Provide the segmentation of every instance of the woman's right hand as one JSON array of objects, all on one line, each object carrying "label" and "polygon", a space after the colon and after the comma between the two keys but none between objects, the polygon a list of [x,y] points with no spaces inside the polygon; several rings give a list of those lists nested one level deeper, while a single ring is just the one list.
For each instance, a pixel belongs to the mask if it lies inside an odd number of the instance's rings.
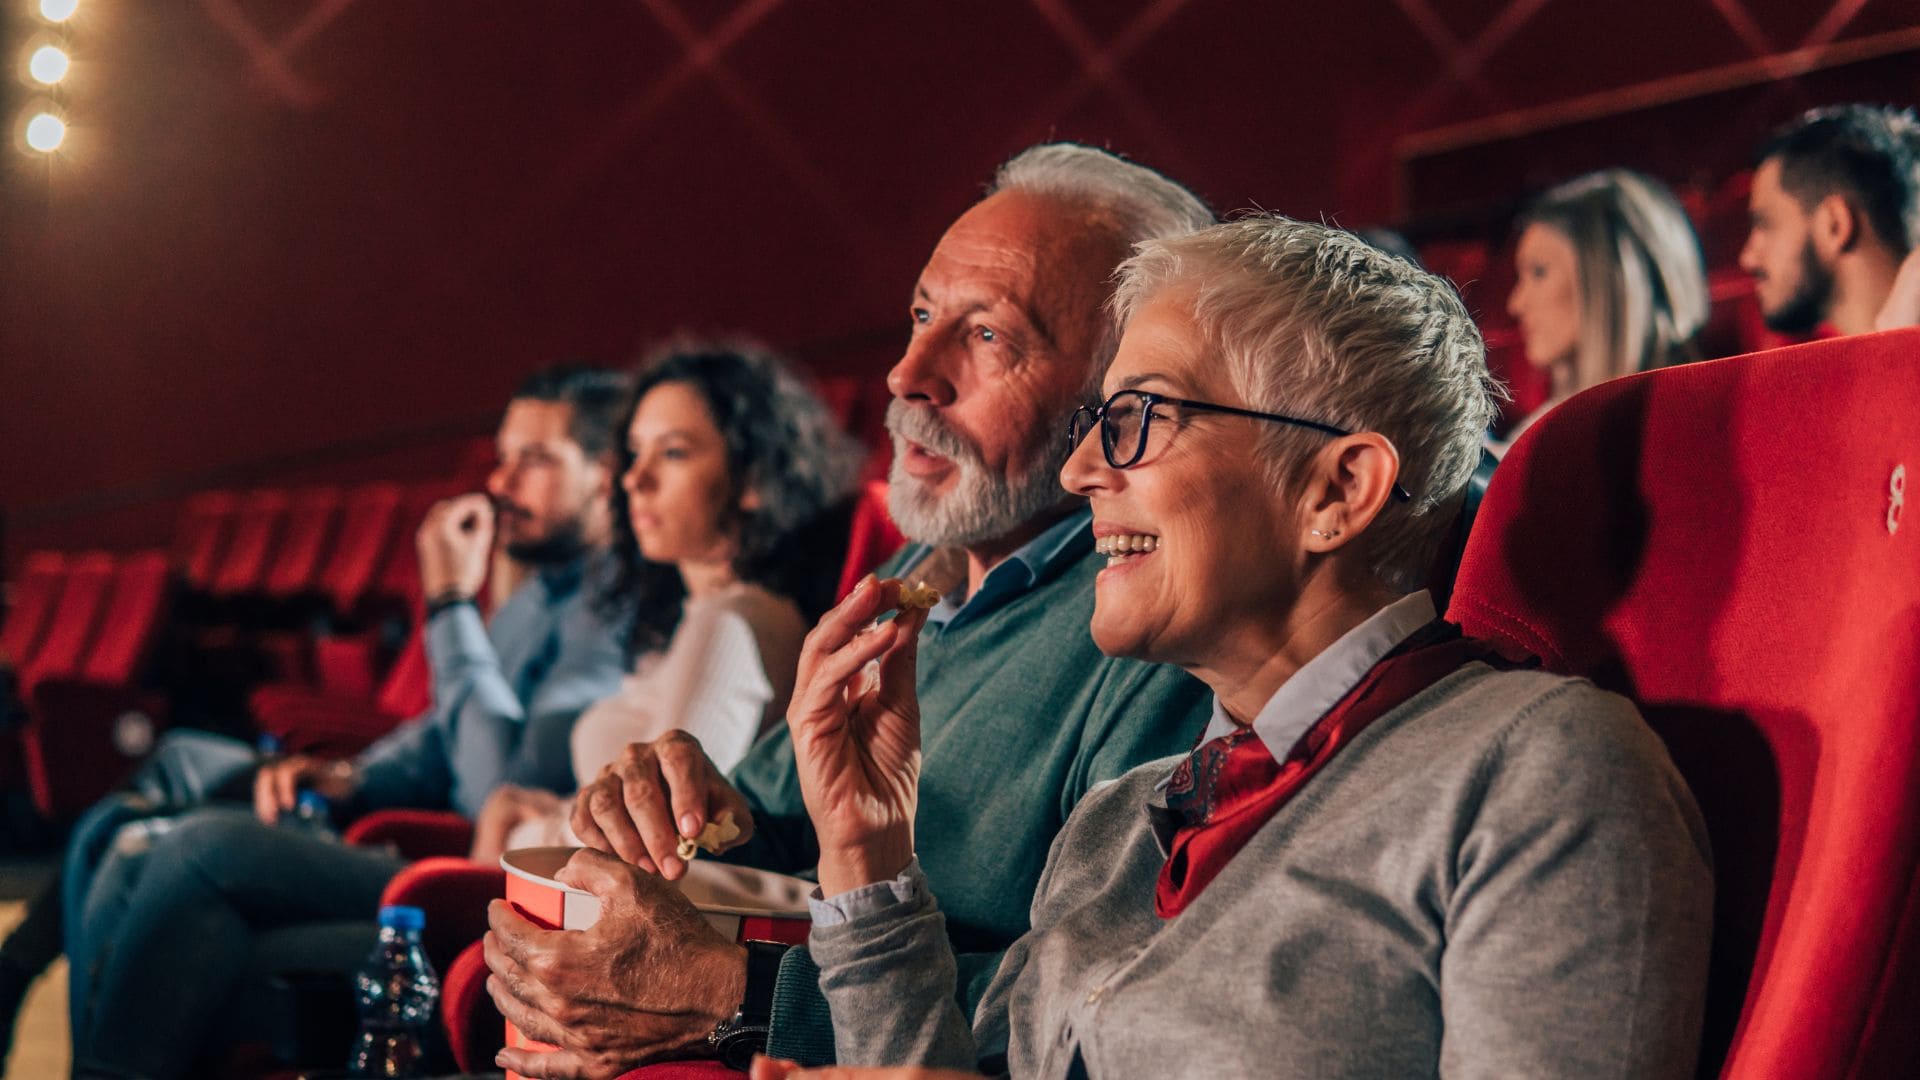
[{"label": "woman's right hand", "polygon": [[814,628],[803,646],[788,720],[804,799],[820,845],[819,881],[826,896],[899,875],[913,856],[912,832],[921,763],[920,716],[916,685],[917,640],[928,613],[922,609],[910,610],[879,626],[873,620],[896,605],[902,582],[868,576]]}]

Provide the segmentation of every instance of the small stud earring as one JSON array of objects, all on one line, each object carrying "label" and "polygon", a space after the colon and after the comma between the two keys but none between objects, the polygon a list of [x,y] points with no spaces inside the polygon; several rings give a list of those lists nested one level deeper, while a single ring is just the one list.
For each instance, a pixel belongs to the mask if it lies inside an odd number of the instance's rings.
[{"label": "small stud earring", "polygon": [[1341,534],[1341,530],[1336,529],[1325,531],[1314,529],[1309,531],[1311,535],[1325,539],[1332,539],[1337,537]]}]

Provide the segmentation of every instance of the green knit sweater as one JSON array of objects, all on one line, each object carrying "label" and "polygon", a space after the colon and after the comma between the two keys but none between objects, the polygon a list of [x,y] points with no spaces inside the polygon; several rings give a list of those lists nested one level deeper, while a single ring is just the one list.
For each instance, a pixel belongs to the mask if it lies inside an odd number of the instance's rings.
[{"label": "green knit sweater", "polygon": [[[1096,575],[1106,561],[1092,552],[1090,534],[1043,569],[1032,587],[995,608],[923,637],[917,654],[924,758],[915,835],[917,857],[943,908],[960,965],[959,996],[968,1016],[997,968],[1001,952],[1029,928],[1029,907],[1054,836],[1088,789],[1148,760],[1188,750],[1210,716],[1211,698],[1203,685],[1176,668],[1104,657],[1089,634]],[[733,782],[755,809],[755,837],[729,860],[789,874],[812,871],[818,852],[802,801],[790,741],[782,727],[758,744],[733,773]],[[805,948],[795,948],[782,960],[768,1051],[809,1065],[833,1062],[832,1019]],[[880,571],[885,577],[905,558],[905,552]]]}]

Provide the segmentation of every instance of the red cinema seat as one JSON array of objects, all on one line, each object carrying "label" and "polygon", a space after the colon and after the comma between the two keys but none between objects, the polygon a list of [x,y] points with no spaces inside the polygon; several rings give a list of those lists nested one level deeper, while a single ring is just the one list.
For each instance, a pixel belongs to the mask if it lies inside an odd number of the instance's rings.
[{"label": "red cinema seat", "polygon": [[13,585],[4,623],[0,628],[0,663],[19,670],[30,661],[41,640],[55,607],[67,573],[68,559],[63,553],[52,551],[35,551],[26,557],[19,577]]},{"label": "red cinema seat", "polygon": [[39,647],[18,670],[21,696],[25,699],[42,679],[78,674],[93,641],[115,574],[115,561],[110,554],[95,552],[72,557]]},{"label": "red cinema seat", "polygon": [[836,596],[844,598],[860,580],[903,546],[904,537],[891,519],[887,506],[887,483],[875,479],[864,484],[853,513],[846,550]]},{"label": "red cinema seat", "polygon": [[28,722],[21,733],[24,762],[36,804],[47,817],[60,821],[82,810],[107,793],[150,748],[167,712],[165,698],[142,685],[143,670],[163,629],[171,584],[168,558],[158,551],[132,554],[119,560],[104,596],[97,627],[77,668],[69,673],[43,676],[29,695]]},{"label": "red cinema seat", "polygon": [[220,597],[231,597],[255,593],[263,587],[287,518],[290,500],[286,491],[263,489],[244,495],[237,512],[232,538],[211,583],[211,592]]},{"label": "red cinema seat", "polygon": [[431,704],[431,672],[426,658],[423,632],[417,625],[373,698],[349,694],[330,693],[291,683],[270,684],[255,691],[248,700],[256,729],[279,739],[286,752],[342,757],[356,753],[401,722],[424,712]]},{"label": "red cinema seat", "polygon": [[295,493],[290,499],[283,535],[262,582],[263,592],[277,600],[287,600],[319,590],[322,567],[333,541],[342,501],[340,489],[332,487],[317,487]]},{"label": "red cinema seat", "polygon": [[231,536],[239,505],[239,497],[232,492],[208,492],[193,496],[186,503],[177,526],[174,541],[174,559],[183,579],[191,589],[201,592],[210,591]]},{"label": "red cinema seat", "polygon": [[1911,1076],[1920,1053],[1920,631],[1920,515],[1908,512],[1920,466],[1920,328],[1816,343],[1636,375],[1581,393],[1525,433],[1497,470],[1465,553],[1449,615],[1471,632],[1535,653],[1553,670],[1586,676],[1635,699],[1693,788],[1711,833],[1717,886],[1715,938],[1701,1075],[1796,1080]]},{"label": "red cinema seat", "polygon": [[172,583],[167,556],[159,551],[146,551],[120,557],[99,631],[79,673],[82,678],[104,684],[131,685],[137,681],[163,626]]},{"label": "red cinema seat", "polygon": [[335,613],[344,615],[356,609],[372,588],[398,522],[402,496],[401,486],[391,483],[375,483],[350,490],[345,496],[339,531],[330,557],[320,573],[320,590],[328,599]]}]

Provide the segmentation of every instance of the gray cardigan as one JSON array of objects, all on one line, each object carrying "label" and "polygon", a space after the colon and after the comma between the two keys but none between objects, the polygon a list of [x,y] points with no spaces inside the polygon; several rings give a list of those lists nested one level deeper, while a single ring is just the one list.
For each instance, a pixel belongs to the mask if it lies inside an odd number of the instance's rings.
[{"label": "gray cardigan", "polygon": [[953,999],[953,966],[937,904],[918,879],[898,899],[839,925],[816,927],[810,943],[834,1017],[841,1063],[971,1066],[1004,1054],[1014,1077],[1068,1077],[1079,1059],[1090,1076],[1511,1077],[1691,1077],[1700,1029],[1712,911],[1712,885],[1705,829],[1687,787],[1630,703],[1580,680],[1471,664],[1374,722],[1276,815],[1180,916],[1160,921],[1151,903],[1165,848],[1147,814],[1177,758],[1145,765],[1088,795],[1056,839],[1032,909],[1032,930],[1012,947],[969,1029]]}]

